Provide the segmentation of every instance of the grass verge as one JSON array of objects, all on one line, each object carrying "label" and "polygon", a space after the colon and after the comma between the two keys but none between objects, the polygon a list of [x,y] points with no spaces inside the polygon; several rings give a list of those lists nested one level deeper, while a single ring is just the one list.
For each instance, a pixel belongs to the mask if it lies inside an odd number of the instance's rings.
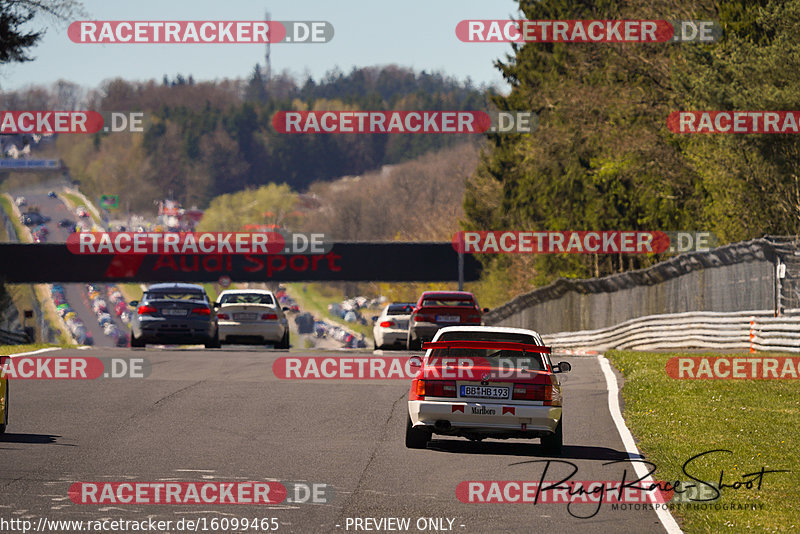
[{"label": "grass verge", "polygon": [[77,195],[63,191],[60,191],[58,194],[62,197],[67,200],[70,206],[73,213],[78,206],[83,205],[87,207],[88,212],[93,221],[97,226],[102,227],[102,223],[99,219],[90,208],[82,198]]},{"label": "grass verge", "polygon": [[0,205],[8,217],[20,242],[24,242],[25,236],[24,227],[19,221],[13,210],[12,201],[5,195],[0,195]]},{"label": "grass verge", "polygon": [[[353,332],[364,335],[366,339],[372,339],[372,324],[363,325],[359,323],[349,323],[329,312],[327,308],[328,304],[342,301],[341,293],[321,284],[312,284],[292,283],[286,285],[291,295],[297,302],[301,310],[309,312],[318,317],[333,321],[344,326]],[[362,313],[369,322],[373,315],[378,315],[380,310],[373,311],[365,308]]]},{"label": "grass verge", "polygon": [[[769,473],[763,476],[761,487],[722,488],[720,500],[708,504],[721,505],[704,510],[682,507],[671,511],[687,533],[729,531],[789,532],[800,531],[800,488],[798,476],[800,463],[800,380],[675,380],[666,375],[665,366],[669,358],[677,356],[697,356],[701,354],[655,353],[612,351],[605,354],[626,379],[621,393],[625,403],[624,414],[627,425],[637,439],[639,450],[659,468],[653,477],[660,480],[692,482],[683,470],[684,463],[696,455],[710,450],[725,449],[732,453],[715,453],[692,460],[686,471],[702,481],[718,483],[721,473],[725,484],[755,479],[751,474],[759,472],[763,466],[767,470],[789,469],[792,473]],[[736,509],[735,505],[756,505],[759,509]],[[760,353],[760,357],[780,354]],[[711,490],[698,484],[712,496]]]},{"label": "grass verge", "polygon": [[13,345],[0,345],[0,355],[4,356],[25,352],[33,351],[44,348],[53,347],[58,347],[58,345],[39,343],[33,343],[35,344]]}]

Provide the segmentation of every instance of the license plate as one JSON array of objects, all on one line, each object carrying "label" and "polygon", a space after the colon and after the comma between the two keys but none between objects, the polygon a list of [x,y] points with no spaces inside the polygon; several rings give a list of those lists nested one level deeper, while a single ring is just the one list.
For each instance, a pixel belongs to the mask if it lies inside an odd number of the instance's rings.
[{"label": "license plate", "polygon": [[237,313],[232,315],[235,320],[252,320],[256,319],[257,315],[256,313]]},{"label": "license plate", "polygon": [[187,310],[183,309],[162,309],[161,314],[167,316],[185,316],[187,312]]},{"label": "license plate", "polygon": [[437,317],[436,315],[437,322],[460,322],[460,318],[459,316],[439,315]]},{"label": "license plate", "polygon": [[502,399],[509,399],[510,388],[506,387],[478,386],[460,385],[460,397]]}]

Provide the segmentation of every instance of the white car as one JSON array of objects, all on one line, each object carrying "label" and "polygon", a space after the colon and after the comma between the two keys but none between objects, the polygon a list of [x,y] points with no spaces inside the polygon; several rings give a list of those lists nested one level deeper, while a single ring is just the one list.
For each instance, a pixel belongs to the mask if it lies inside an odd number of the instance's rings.
[{"label": "white car", "polygon": [[271,291],[256,289],[246,289],[242,290],[226,290],[220,293],[214,306],[218,322],[220,343],[254,344],[273,344],[275,348],[286,349],[290,348],[290,338],[288,322],[275,296]]},{"label": "white car", "polygon": [[569,371],[572,367],[566,361],[553,365],[550,360],[550,348],[544,346],[539,334],[532,330],[498,327],[458,326],[439,329],[422,360],[416,362],[420,368],[412,382],[409,394],[405,442],[408,448],[425,449],[433,434],[465,437],[476,442],[488,438],[539,438],[544,452],[549,455],[561,454],[563,440],[562,421],[562,391],[558,374]]},{"label": "white car", "polygon": [[386,306],[378,316],[374,317],[373,336],[374,345],[376,349],[385,349],[394,346],[405,348],[407,339],[408,325],[410,314],[414,307],[414,303],[393,303]]}]

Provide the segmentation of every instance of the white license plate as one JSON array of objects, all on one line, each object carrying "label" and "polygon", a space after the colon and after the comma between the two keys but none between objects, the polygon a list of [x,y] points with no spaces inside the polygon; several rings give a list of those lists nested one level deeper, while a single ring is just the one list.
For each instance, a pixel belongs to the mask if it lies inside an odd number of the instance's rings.
[{"label": "white license plate", "polygon": [[167,316],[185,316],[187,312],[187,310],[183,309],[162,309],[161,314]]},{"label": "white license plate", "polygon": [[232,315],[235,320],[254,320],[258,317],[256,313],[236,313]]},{"label": "white license plate", "polygon": [[460,397],[502,399],[509,399],[510,388],[506,387],[479,386],[460,385]]},{"label": "white license plate", "polygon": [[437,315],[436,318],[437,322],[460,322],[460,317],[458,316],[442,315]]}]

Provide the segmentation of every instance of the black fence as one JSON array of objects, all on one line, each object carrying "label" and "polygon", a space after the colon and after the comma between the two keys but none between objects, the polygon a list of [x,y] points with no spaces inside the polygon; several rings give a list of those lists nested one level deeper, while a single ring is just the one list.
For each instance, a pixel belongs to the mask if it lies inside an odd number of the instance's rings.
[{"label": "black fence", "polygon": [[800,260],[787,265],[785,279],[779,278],[776,267],[782,262],[787,264],[794,256],[788,243],[781,250],[770,237],[732,244],[707,251],[682,254],[645,269],[585,280],[560,279],[550,285],[518,296],[509,302],[492,310],[485,318],[487,324],[533,329],[544,334],[606,328],[643,316],[699,311],[730,312],[767,310],[778,316],[792,307],[800,307],[800,284],[794,283],[794,279],[800,280]]}]

